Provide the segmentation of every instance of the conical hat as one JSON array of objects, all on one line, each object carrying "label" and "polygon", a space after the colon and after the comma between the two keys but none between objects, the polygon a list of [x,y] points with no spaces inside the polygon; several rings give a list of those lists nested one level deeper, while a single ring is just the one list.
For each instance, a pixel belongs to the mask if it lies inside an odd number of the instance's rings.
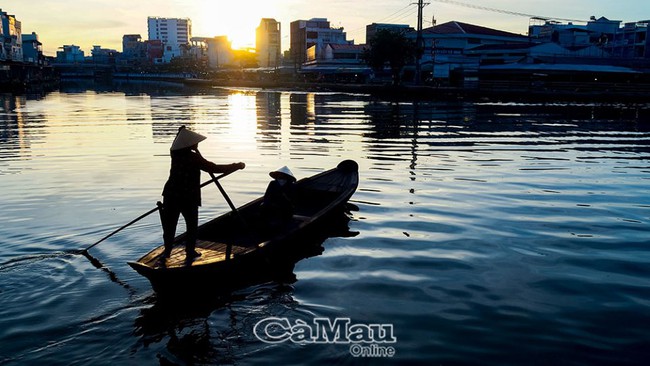
[{"label": "conical hat", "polygon": [[193,146],[206,139],[206,137],[202,135],[195,132],[190,131],[183,127],[182,126],[178,133],[171,146],[170,150],[178,150]]},{"label": "conical hat", "polygon": [[295,177],[291,171],[287,166],[283,166],[283,167],[269,173],[270,176],[275,179],[285,177],[283,178],[287,178],[292,181],[296,181]]}]

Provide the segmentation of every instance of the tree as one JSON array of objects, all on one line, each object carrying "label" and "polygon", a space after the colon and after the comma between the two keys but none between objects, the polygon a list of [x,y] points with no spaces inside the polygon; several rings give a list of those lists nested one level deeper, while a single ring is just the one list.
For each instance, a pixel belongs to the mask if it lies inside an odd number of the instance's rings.
[{"label": "tree", "polygon": [[400,75],[403,68],[407,63],[412,62],[416,54],[416,46],[414,41],[406,38],[402,32],[398,32],[386,29],[383,29],[378,31],[372,39],[370,39],[368,46],[364,51],[362,57],[367,64],[376,71],[383,71],[386,66],[390,67],[393,81],[393,85],[400,85]]},{"label": "tree", "polygon": [[239,64],[240,67],[245,68],[255,68],[260,67],[257,60],[257,56],[253,49],[241,49],[234,51],[234,62]]}]

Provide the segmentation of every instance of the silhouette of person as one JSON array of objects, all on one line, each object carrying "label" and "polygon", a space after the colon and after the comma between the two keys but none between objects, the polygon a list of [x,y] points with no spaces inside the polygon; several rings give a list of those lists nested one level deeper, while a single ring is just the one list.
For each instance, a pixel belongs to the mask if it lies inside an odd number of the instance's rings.
[{"label": "silhouette of person", "polygon": [[163,259],[169,257],[172,251],[177,223],[181,213],[184,218],[187,231],[185,241],[186,259],[191,260],[202,255],[195,250],[198,224],[198,208],[201,204],[200,174],[201,170],[212,173],[226,173],[246,168],[243,162],[222,165],[218,165],[203,158],[198,151],[198,143],[207,138],[182,126],[179,130],[170,148],[171,162],[170,174],[163,190],[162,220],[164,247]]},{"label": "silhouette of person", "polygon": [[268,226],[276,225],[289,219],[293,216],[294,208],[291,199],[293,188],[296,179],[290,169],[285,166],[268,174],[274,179],[269,183],[265,192],[262,204],[262,214]]}]

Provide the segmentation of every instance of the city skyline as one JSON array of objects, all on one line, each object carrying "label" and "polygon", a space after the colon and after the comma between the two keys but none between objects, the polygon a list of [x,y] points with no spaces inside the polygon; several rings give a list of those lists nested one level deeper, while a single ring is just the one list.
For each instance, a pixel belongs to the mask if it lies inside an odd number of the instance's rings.
[{"label": "city skyline", "polygon": [[[46,55],[54,55],[57,49],[65,44],[76,44],[88,53],[94,44],[120,51],[123,34],[141,34],[143,39],[147,39],[147,17],[152,16],[176,18],[189,18],[192,22],[192,35],[209,37],[225,35],[232,41],[235,48],[255,46],[255,30],[262,18],[273,18],[282,23],[282,50],[289,49],[289,23],[295,20],[319,17],[327,18],[333,27],[343,27],[348,39],[360,44],[365,42],[365,26],[372,23],[389,23],[408,24],[415,27],[417,22],[417,7],[414,1],[394,0],[382,0],[352,3],[338,0],[321,1],[315,4],[294,0],[249,1],[225,5],[214,0],[163,0],[153,3],[149,2],[118,0],[76,0],[54,3],[43,0],[30,1],[0,6],[5,11],[16,16],[22,24],[22,33],[37,32]],[[423,28],[430,27],[434,15],[438,24],[456,20],[521,34],[526,34],[529,21],[525,15],[513,15],[518,13],[567,19],[588,20],[590,16],[604,17],[625,22],[644,20],[650,17],[641,13],[645,3],[639,0],[626,1],[626,7],[616,6],[608,1],[592,1],[578,0],[569,4],[555,0],[532,4],[507,0],[493,1],[488,4],[479,0],[449,1],[428,0],[423,12]],[[492,11],[485,8],[503,10],[511,13]]]}]

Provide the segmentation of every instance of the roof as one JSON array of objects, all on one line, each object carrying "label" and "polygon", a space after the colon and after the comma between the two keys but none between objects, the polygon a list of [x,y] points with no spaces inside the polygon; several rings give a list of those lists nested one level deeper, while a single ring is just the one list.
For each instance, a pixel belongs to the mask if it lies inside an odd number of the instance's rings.
[{"label": "roof", "polygon": [[329,43],[329,45],[333,50],[342,51],[363,51],[366,47],[367,49],[366,45],[362,45],[342,44],[337,44]]},{"label": "roof", "polygon": [[538,71],[542,72],[545,71],[582,72],[620,73],[639,73],[638,71],[625,67],[609,65],[596,65],[574,64],[528,64],[515,63],[511,64],[493,65],[482,66],[481,70],[488,70],[533,71]]},{"label": "roof", "polygon": [[487,50],[517,50],[528,49],[540,45],[539,43],[511,43],[507,44],[488,44],[475,47],[471,49],[472,51]]},{"label": "roof", "polygon": [[451,21],[449,22],[424,29],[422,33],[429,34],[468,34],[504,37],[525,37],[521,35],[485,27],[461,22],[455,21]]}]

